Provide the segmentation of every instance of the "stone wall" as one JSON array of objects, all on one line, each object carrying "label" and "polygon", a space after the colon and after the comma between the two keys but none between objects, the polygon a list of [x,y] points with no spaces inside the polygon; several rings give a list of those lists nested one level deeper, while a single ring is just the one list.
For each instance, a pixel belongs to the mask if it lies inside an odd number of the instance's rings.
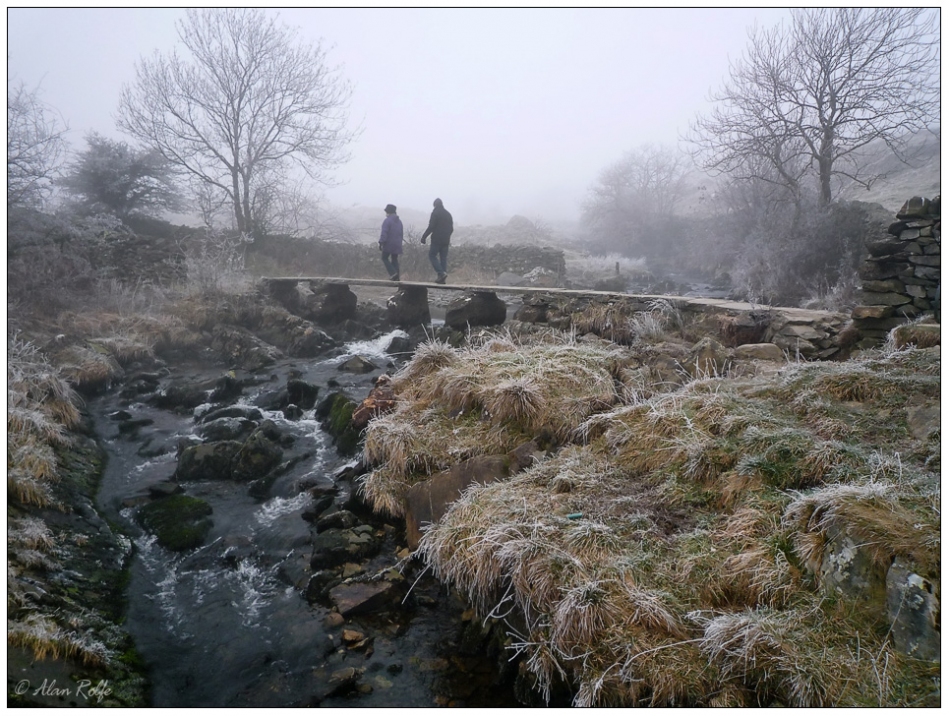
[{"label": "stone wall", "polygon": [[940,197],[931,200],[915,197],[906,202],[896,216],[897,221],[889,226],[887,237],[868,240],[867,245],[869,255],[859,270],[862,281],[861,304],[853,308],[852,319],[861,336],[861,348],[876,345],[885,340],[890,330],[936,308],[934,304],[940,283]]},{"label": "stone wall", "polygon": [[[377,245],[353,244],[287,237],[265,237],[248,246],[248,256],[251,265],[256,265],[267,274],[272,275],[276,264],[291,275],[308,276],[332,276],[358,278],[385,277]],[[555,277],[554,285],[564,285],[566,266],[563,250],[529,245],[487,245],[466,243],[458,245],[452,244],[449,254],[449,269],[454,272],[465,266],[491,274],[496,278],[504,273],[525,275],[538,268]],[[415,276],[415,280],[428,278],[432,271],[428,258],[429,246],[406,241],[401,262],[402,273]],[[252,260],[254,255],[267,260],[266,264]]]}]

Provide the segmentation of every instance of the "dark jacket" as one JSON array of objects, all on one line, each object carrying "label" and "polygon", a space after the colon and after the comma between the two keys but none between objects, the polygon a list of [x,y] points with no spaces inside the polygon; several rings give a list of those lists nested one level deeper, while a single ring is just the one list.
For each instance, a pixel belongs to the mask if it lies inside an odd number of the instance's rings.
[{"label": "dark jacket", "polygon": [[391,254],[403,254],[403,225],[397,214],[388,214],[382,225],[379,243],[384,253]]},{"label": "dark jacket", "polygon": [[440,204],[435,206],[431,215],[429,224],[422,237],[423,242],[431,234],[433,244],[448,244],[453,230],[453,220],[451,214]]}]

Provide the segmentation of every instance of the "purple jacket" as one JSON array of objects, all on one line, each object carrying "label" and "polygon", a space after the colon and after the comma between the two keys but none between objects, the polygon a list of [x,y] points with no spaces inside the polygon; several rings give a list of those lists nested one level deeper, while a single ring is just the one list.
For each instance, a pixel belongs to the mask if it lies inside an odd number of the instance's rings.
[{"label": "purple jacket", "polygon": [[390,214],[385,219],[382,225],[379,243],[384,253],[391,254],[403,254],[403,225],[397,214]]}]

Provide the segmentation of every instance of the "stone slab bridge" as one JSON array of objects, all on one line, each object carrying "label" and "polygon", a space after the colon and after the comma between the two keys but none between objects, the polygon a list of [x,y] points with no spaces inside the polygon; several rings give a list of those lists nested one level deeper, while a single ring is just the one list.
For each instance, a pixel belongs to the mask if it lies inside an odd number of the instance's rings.
[{"label": "stone slab bridge", "polygon": [[[385,287],[395,289],[387,304],[387,316],[391,324],[400,328],[431,323],[428,291],[461,292],[461,296],[448,302],[445,319],[446,325],[459,331],[470,327],[500,325],[507,319],[507,303],[498,296],[521,296],[523,304],[513,316],[516,321],[547,324],[560,328],[569,328],[569,313],[588,305],[614,306],[629,315],[653,310],[663,302],[685,314],[699,314],[717,321],[723,341],[735,345],[750,343],[773,343],[790,354],[812,359],[837,358],[848,338],[840,334],[850,323],[850,314],[790,307],[774,307],[713,298],[654,295],[549,287],[485,286],[359,278],[299,277],[261,277],[260,282],[263,289],[293,312],[315,321],[338,321],[355,311],[356,299],[349,286]],[[571,306],[564,325],[563,306]]]}]

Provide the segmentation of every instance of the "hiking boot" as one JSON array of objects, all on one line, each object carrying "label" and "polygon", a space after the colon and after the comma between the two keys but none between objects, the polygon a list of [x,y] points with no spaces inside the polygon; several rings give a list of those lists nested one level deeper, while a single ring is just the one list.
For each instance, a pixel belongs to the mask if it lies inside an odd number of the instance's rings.
[{"label": "hiking boot", "polygon": [[439,273],[437,279],[436,277],[435,283],[440,284],[445,284],[447,278],[447,274],[441,273]]},{"label": "hiking boot", "polygon": [[400,280],[400,276],[399,273],[397,273],[391,276],[390,275],[390,280],[394,281],[398,281]]}]

